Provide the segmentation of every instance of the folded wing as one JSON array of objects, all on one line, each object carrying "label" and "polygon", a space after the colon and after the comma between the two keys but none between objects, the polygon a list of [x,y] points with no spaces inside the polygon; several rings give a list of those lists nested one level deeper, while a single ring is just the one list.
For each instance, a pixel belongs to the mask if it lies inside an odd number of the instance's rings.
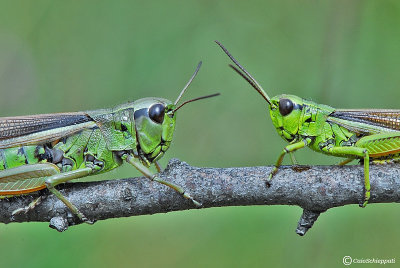
[{"label": "folded wing", "polygon": [[350,130],[360,134],[373,134],[389,132],[400,131],[400,110],[389,110],[379,109],[373,110],[363,110],[335,110],[328,118],[328,122],[336,123]]},{"label": "folded wing", "polygon": [[32,144],[36,144],[42,142],[50,142],[72,134],[80,131],[84,129],[95,127],[96,125],[92,118],[86,114],[81,112],[69,113],[47,114],[11,117],[4,117],[0,118],[0,148],[7,148],[17,146]]}]

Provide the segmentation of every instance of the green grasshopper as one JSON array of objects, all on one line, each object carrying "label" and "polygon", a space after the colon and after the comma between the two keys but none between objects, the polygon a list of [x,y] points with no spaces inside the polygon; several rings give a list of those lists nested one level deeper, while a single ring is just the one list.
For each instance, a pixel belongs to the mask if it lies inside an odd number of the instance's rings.
[{"label": "green grasshopper", "polygon": [[251,84],[254,89],[264,98],[269,105],[269,110],[272,121],[279,135],[289,143],[282,151],[267,181],[267,186],[270,186],[270,181],[277,172],[285,155],[307,146],[315,151],[334,156],[348,158],[339,165],[345,165],[355,159],[362,159],[364,166],[364,197],[359,206],[365,207],[370,199],[370,190],[369,171],[370,159],[375,163],[380,164],[400,161],[400,110],[374,109],[356,109],[352,110],[336,109],[326,105],[322,105],[296,96],[283,94],[270,98],[255,79],[249,74],[227,50],[223,45],[216,41],[237,67],[230,65],[235,71]]},{"label": "green grasshopper", "polygon": [[[200,69],[201,61],[192,76],[183,89],[174,103],[168,100],[160,98],[146,98],[120,105],[113,108],[81,112],[49,114],[0,118],[0,197],[10,197],[33,192],[47,188],[57,197],[82,221],[92,223],[69,201],[54,187],[57,185],[75,179],[106,172],[118,167],[124,162],[131,164],[147,178],[170,187],[198,206],[202,205],[181,187],[172,183],[160,179],[149,170],[150,165],[154,163],[159,173],[161,168],[157,161],[161,158],[171,144],[176,120],[176,113],[181,107],[190,102],[219,95],[218,93],[193,99],[177,105],[182,96]],[[13,215],[30,210],[39,202],[40,197],[26,207],[14,211]]]}]

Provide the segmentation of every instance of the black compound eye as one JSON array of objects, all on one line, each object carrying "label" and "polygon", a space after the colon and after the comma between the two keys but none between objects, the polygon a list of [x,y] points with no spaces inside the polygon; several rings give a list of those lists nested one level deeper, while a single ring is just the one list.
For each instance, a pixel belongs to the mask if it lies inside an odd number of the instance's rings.
[{"label": "black compound eye", "polygon": [[284,116],[285,116],[291,113],[293,109],[294,106],[292,101],[289,99],[280,99],[279,104],[279,110],[281,115]]},{"label": "black compound eye", "polygon": [[163,120],[164,120],[165,110],[165,106],[161,104],[153,104],[149,109],[148,113],[151,120],[157,123],[162,124]]}]

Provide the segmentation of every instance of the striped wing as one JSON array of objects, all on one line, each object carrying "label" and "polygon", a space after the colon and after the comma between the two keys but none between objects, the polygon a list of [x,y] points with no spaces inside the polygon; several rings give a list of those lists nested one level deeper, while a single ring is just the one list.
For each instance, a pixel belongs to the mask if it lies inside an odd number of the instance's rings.
[{"label": "striped wing", "polygon": [[373,134],[389,132],[393,132],[400,131],[400,110],[371,109],[361,110],[363,109],[355,110],[338,110],[329,115],[328,120],[330,122],[336,123],[350,130],[360,134]]},{"label": "striped wing", "polygon": [[0,118],[0,149],[43,142],[50,142],[80,131],[84,129],[93,127],[96,125],[92,118],[81,112],[75,113],[66,113],[46,114],[25,116],[9,117],[4,117]]}]

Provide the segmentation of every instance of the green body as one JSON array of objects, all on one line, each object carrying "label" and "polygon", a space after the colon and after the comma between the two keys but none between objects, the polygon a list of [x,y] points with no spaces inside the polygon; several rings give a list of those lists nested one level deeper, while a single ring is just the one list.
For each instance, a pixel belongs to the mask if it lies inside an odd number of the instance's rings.
[{"label": "green body", "polygon": [[[112,109],[105,109],[68,114],[68,119],[65,124],[54,129],[46,130],[50,132],[58,132],[62,128],[75,128],[75,132],[60,138],[57,134],[55,138],[41,142],[36,145],[29,145],[29,139],[26,137],[26,144],[8,148],[0,149],[0,170],[11,169],[26,165],[51,163],[55,165],[60,173],[86,168],[92,168],[91,175],[109,171],[121,165],[128,155],[135,158],[142,164],[147,167],[159,159],[169,147],[175,126],[176,114],[165,115],[161,124],[150,119],[148,115],[141,113],[135,119],[135,111],[145,111],[155,104],[160,104],[166,107],[167,113],[176,107],[169,101],[158,98],[147,98],[131,103],[118,106]],[[46,177],[39,178],[35,177],[16,180],[14,179],[0,179],[0,194],[11,195],[13,190],[15,194],[33,191],[41,186],[45,186]],[[66,114],[54,114],[43,116],[38,114],[37,118],[42,118],[41,124],[50,121],[54,118],[64,118]],[[76,123],[85,115],[89,120],[82,123]],[[35,132],[35,136],[41,132]]]},{"label": "green body", "polygon": [[398,161],[400,149],[400,110],[342,110],[308,101],[292,95],[280,95],[270,99],[271,103],[269,108],[272,121],[279,135],[284,139],[290,143],[282,152],[270,176],[270,180],[276,174],[285,154],[290,153],[307,146],[315,151],[335,156],[348,158],[343,164],[349,163],[352,159],[362,159],[364,163],[365,194],[361,206],[365,208],[370,197],[369,166],[370,159],[376,163],[384,163]]},{"label": "green body", "polygon": [[[84,222],[92,223],[54,187],[58,184],[82,177],[109,171],[119,166],[124,162],[131,164],[145,176],[153,181],[163,184],[173,189],[200,207],[200,203],[196,201],[180,187],[172,183],[160,179],[149,170],[150,165],[155,164],[158,170],[162,170],[156,160],[161,158],[171,144],[176,120],[176,111],[186,103],[218,95],[214,94],[190,100],[176,107],[179,100],[196,75],[201,65],[201,61],[195,72],[174,103],[168,100],[160,98],[145,98],[108,109],[71,113],[49,114],[0,118],[0,197],[8,197],[37,191],[46,187],[62,201],[77,216]],[[13,215],[29,210],[39,203],[37,199],[28,206],[14,211]]]},{"label": "green body", "polygon": [[[371,159],[378,160],[387,160],[396,158],[400,149],[400,139],[396,138],[400,135],[400,129],[397,129],[394,124],[388,123],[400,119],[400,112],[397,111],[397,116],[394,110],[338,110],[326,105],[319,104],[291,95],[279,95],[271,99],[270,113],[272,121],[279,135],[291,144],[302,142],[315,151],[324,153],[330,155],[349,158],[363,158],[363,156],[349,154],[343,151],[337,149],[340,148],[354,147],[367,149]],[[279,107],[279,102],[286,99],[293,103],[294,108],[288,115],[282,115],[278,108],[271,107]],[[364,118],[361,120],[356,117],[357,114],[363,114]]]},{"label": "green body", "polygon": [[267,181],[268,187],[272,178],[277,172],[285,155],[307,146],[315,151],[334,156],[348,158],[340,164],[350,163],[352,159],[362,159],[364,166],[364,182],[365,190],[363,202],[359,205],[365,207],[370,197],[369,166],[371,160],[375,163],[385,163],[399,160],[400,146],[400,110],[382,110],[376,109],[342,110],[303,99],[293,95],[280,95],[270,98],[258,83],[217,40],[217,43],[237,66],[229,65],[252,85],[269,104],[269,110],[272,121],[279,135],[289,143],[282,151]]}]

